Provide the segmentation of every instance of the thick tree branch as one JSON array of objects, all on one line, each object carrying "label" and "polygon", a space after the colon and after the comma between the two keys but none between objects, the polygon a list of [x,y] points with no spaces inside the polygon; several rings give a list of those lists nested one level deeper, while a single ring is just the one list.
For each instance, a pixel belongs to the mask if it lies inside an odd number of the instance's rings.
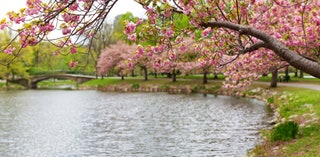
[{"label": "thick tree branch", "polygon": [[271,50],[290,64],[290,65],[318,78],[320,78],[320,66],[318,62],[307,59],[303,57],[296,52],[291,50],[275,38],[264,32],[249,26],[241,25],[225,21],[212,21],[200,24],[200,26],[206,27],[219,28],[227,28],[238,32],[241,34],[245,35],[249,35],[261,40],[265,43],[263,47],[264,47]]}]

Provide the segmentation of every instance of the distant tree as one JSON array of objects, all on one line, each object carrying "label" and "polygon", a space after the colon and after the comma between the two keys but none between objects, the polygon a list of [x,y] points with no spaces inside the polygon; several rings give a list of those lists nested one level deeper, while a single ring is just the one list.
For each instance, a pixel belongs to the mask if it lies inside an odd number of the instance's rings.
[{"label": "distant tree", "polygon": [[[28,72],[27,72],[31,65],[32,59],[32,55],[30,51],[30,47],[28,47],[19,52],[15,51],[15,48],[7,45],[7,43],[10,42],[10,36],[12,35],[10,31],[2,31],[4,32],[0,32],[0,43],[1,47],[5,47],[7,46],[7,51],[1,52],[0,55],[0,62],[5,62],[9,63],[5,65],[0,65],[0,77],[3,79],[13,79],[16,77],[29,77]],[[17,45],[20,43],[15,42],[11,42],[12,45]]]},{"label": "distant tree", "polygon": [[135,52],[136,46],[134,45],[130,45],[126,44],[120,41],[115,44],[111,45],[103,50],[98,60],[98,62],[97,66],[99,75],[105,75],[114,68],[116,68],[121,76],[124,76],[133,66],[132,62],[130,60],[133,56],[133,52]]}]

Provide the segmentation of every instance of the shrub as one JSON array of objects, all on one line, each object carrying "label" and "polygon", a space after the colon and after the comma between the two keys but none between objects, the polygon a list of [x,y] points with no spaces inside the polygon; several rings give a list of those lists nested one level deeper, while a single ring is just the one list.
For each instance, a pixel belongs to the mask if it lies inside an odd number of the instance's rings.
[{"label": "shrub", "polygon": [[298,132],[298,129],[299,127],[297,123],[290,121],[279,125],[272,130],[271,135],[271,140],[274,141],[288,141],[295,138]]},{"label": "shrub", "polygon": [[135,84],[137,83],[133,84],[132,83],[131,88],[136,89],[138,89],[140,87],[139,84]]},{"label": "shrub", "polygon": [[267,100],[268,103],[274,103],[275,100],[274,97],[269,97]]}]

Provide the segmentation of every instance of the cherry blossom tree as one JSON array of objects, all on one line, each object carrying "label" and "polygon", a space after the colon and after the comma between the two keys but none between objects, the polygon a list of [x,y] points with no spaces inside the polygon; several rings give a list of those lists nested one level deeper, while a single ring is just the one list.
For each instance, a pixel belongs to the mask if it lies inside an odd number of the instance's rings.
[{"label": "cherry blossom tree", "polygon": [[97,66],[99,75],[105,75],[111,70],[115,67],[118,71],[118,74],[123,78],[125,74],[129,71],[128,69],[133,67],[132,62],[130,58],[132,58],[135,51],[136,47],[135,45],[130,45],[126,44],[120,41],[115,44],[111,45],[103,50],[98,60]]},{"label": "cherry blossom tree", "polygon": [[[215,64],[226,66],[224,70],[230,81],[237,84],[228,84],[233,87],[241,87],[264,71],[283,61],[307,73],[320,78],[319,51],[319,45],[320,1],[302,0],[289,1],[285,0],[236,0],[232,1],[204,0],[137,0],[146,10],[149,19],[144,21],[144,31],[137,31],[136,26],[143,21],[134,22],[128,22],[126,33],[131,41],[138,41],[155,40],[153,48],[165,48],[161,51],[171,55],[172,49],[172,42],[179,36],[195,38],[198,32],[216,34],[210,37],[212,47],[219,45],[213,53],[221,53],[221,61]],[[43,40],[48,40],[59,48],[70,46],[70,53],[77,53],[77,45],[86,43],[86,39],[92,37],[101,27],[108,14],[118,0],[51,0],[47,1],[35,0],[26,0],[26,7],[18,12],[9,12],[7,19],[0,20],[0,28],[16,30],[16,36],[12,36],[12,41],[19,40],[21,44],[17,46],[10,43],[1,50],[9,54],[19,52],[25,47],[34,45]],[[173,23],[175,14],[185,14],[190,24],[186,27],[178,27]],[[60,37],[52,37],[53,32],[60,31]],[[16,23],[15,27],[9,27],[10,22]],[[171,64],[173,60],[167,60],[165,64]],[[0,63],[5,65],[9,63]]]}]

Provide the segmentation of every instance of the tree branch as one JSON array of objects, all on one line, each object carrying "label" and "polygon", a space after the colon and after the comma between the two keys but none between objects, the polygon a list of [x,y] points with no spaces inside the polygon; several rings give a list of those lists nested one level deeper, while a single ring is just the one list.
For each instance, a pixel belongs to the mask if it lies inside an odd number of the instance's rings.
[{"label": "tree branch", "polygon": [[240,54],[244,54],[248,52],[251,52],[257,50],[262,47],[265,47],[265,42],[261,41],[258,42],[251,45],[249,46],[251,47],[247,47],[241,50],[239,50]]}]

